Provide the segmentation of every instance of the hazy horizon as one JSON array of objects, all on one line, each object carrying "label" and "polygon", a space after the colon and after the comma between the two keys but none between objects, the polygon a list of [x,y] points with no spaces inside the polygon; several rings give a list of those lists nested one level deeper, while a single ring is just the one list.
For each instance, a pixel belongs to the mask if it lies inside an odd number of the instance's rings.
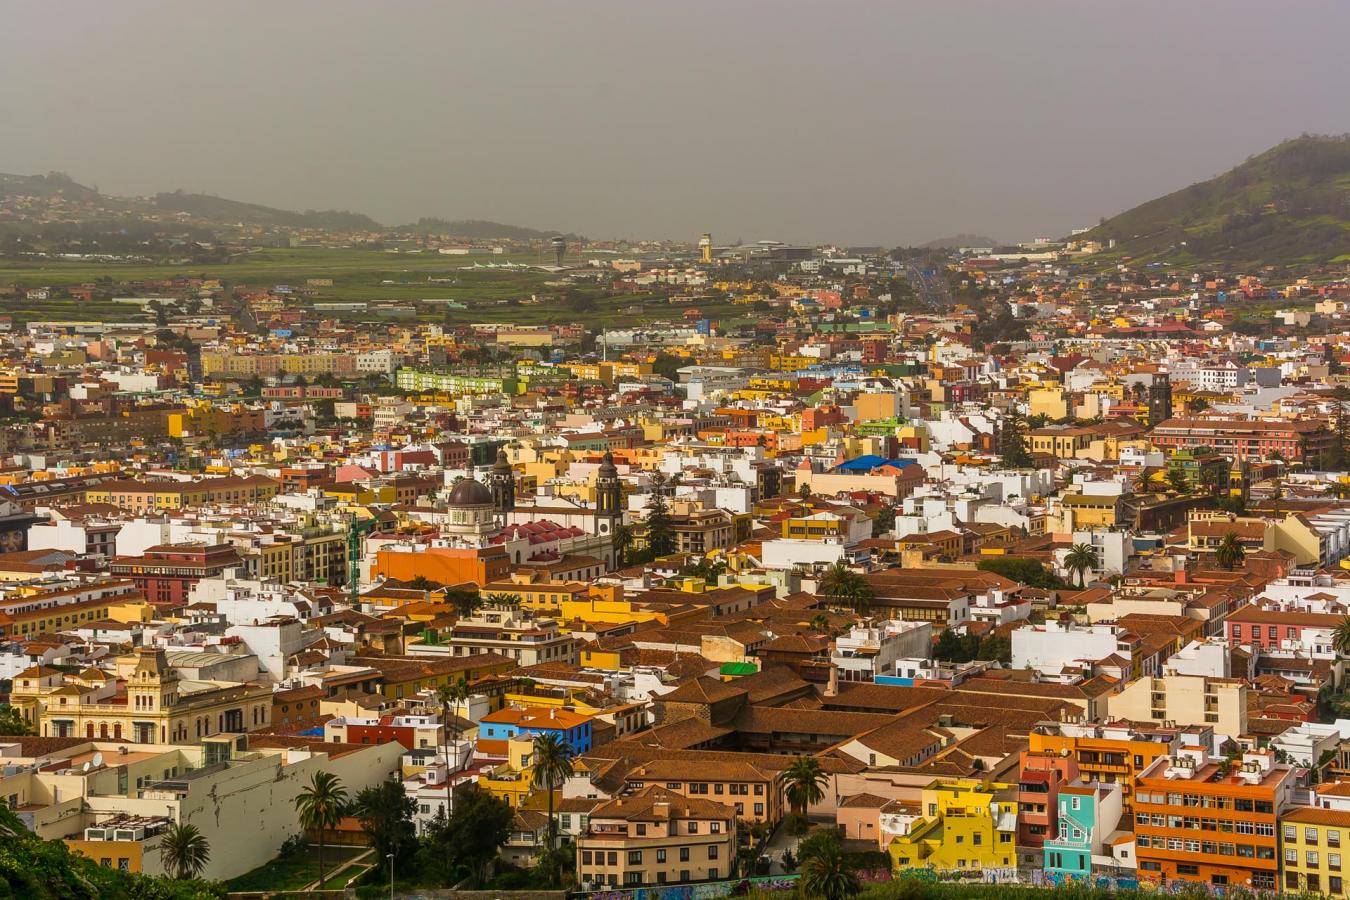
[{"label": "hazy horizon", "polygon": [[1350,23],[1350,4],[1141,0],[1124,6],[1056,2],[865,3],[748,2],[484,4],[314,2],[195,4],[140,0],[12,4],[3,17],[10,37],[0,63],[1,171],[28,175],[57,169],[113,195],[181,189],[286,208],[349,208],[393,225],[426,216],[493,221],[607,237],[745,240],[897,245],[966,232],[1013,240],[1062,234],[1222,171],[1286,138],[1350,131],[1350,63],[1339,44]]}]

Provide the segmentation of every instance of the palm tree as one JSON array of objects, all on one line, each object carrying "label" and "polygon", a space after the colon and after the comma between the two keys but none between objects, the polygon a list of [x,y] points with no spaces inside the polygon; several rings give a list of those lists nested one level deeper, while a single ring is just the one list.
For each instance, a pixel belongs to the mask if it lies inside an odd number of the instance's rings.
[{"label": "palm tree", "polygon": [[821,801],[824,796],[823,788],[828,783],[828,777],[824,772],[818,758],[802,756],[796,759],[782,774],[786,798],[794,813],[804,817],[810,805]]},{"label": "palm tree", "polygon": [[1064,561],[1065,569],[1071,573],[1077,572],[1080,589],[1085,586],[1085,572],[1097,568],[1098,562],[1096,549],[1091,544],[1078,543],[1072,545]]},{"label": "palm tree", "polygon": [[318,854],[319,872],[318,887],[322,888],[325,881],[323,849],[325,831],[336,826],[340,819],[348,798],[346,790],[336,776],[329,772],[313,773],[309,786],[303,789],[295,800],[301,826],[317,834],[319,850]]},{"label": "palm tree", "polygon": [[1136,493],[1146,493],[1152,491],[1153,487],[1153,480],[1151,475],[1145,470],[1142,469],[1135,477],[1133,486]]},{"label": "palm tree", "polygon": [[1347,615],[1336,625],[1333,631],[1333,647],[1342,656],[1350,655],[1350,615]]},{"label": "palm tree", "polygon": [[[447,767],[446,780],[446,804],[445,813],[448,821],[451,812],[452,804],[452,790],[451,773],[456,770],[458,759],[459,720],[457,710],[460,704],[469,697],[468,681],[462,675],[457,681],[441,685],[437,688],[437,698],[441,706],[443,723],[442,733],[443,743],[447,740],[448,732],[453,732],[453,739],[443,747]],[[450,759],[450,747],[454,748],[456,766],[452,766]]]},{"label": "palm tree", "polygon": [[831,632],[832,626],[828,615],[821,613],[813,617],[808,624],[815,631],[824,634]]},{"label": "palm tree", "polygon": [[486,604],[494,608],[501,609],[505,609],[519,606],[521,602],[521,596],[516,593],[505,593],[499,592],[488,594],[484,599]]},{"label": "palm tree", "polygon": [[859,880],[851,868],[846,864],[840,847],[836,844],[826,844],[818,852],[802,862],[800,873],[800,883],[803,893],[808,897],[819,897],[825,900],[844,900],[857,895],[861,887]]},{"label": "palm tree", "polygon": [[533,743],[533,767],[532,786],[547,791],[547,804],[549,824],[548,849],[553,851],[556,838],[556,824],[554,816],[554,791],[560,787],[573,772],[572,761],[576,750],[557,733],[548,733],[536,736]]},{"label": "palm tree", "polygon": [[175,822],[164,832],[160,845],[161,862],[169,877],[175,879],[195,879],[204,869],[210,858],[209,846],[207,840],[194,825]]},{"label": "palm tree", "polygon": [[1215,552],[1216,562],[1225,569],[1231,570],[1245,559],[1245,549],[1235,531],[1229,531],[1222,539]]},{"label": "palm tree", "polygon": [[848,607],[861,614],[867,610],[872,598],[871,586],[863,576],[850,570],[841,562],[836,562],[826,572],[819,582],[818,593],[829,601],[834,606]]},{"label": "palm tree", "polygon": [[630,525],[618,525],[613,531],[613,544],[616,556],[616,566],[621,567],[626,565],[629,550],[633,541],[633,532]]}]

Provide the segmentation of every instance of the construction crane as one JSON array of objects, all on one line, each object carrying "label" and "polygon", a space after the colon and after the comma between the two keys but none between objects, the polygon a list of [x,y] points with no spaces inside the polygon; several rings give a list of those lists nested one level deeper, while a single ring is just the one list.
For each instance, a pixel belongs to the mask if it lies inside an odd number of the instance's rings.
[{"label": "construction crane", "polygon": [[376,522],[374,518],[362,520],[352,513],[349,519],[349,525],[347,534],[348,552],[348,583],[350,602],[355,607],[359,601],[359,591],[358,586],[360,570],[360,561],[362,554],[362,543],[364,535],[375,528]]}]

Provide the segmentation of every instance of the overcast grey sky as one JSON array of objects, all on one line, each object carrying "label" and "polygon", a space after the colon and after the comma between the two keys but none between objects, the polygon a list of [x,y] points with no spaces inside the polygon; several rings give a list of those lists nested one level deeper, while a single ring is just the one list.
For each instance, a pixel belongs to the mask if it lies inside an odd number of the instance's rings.
[{"label": "overcast grey sky", "polygon": [[1011,240],[1061,233],[1219,172],[1288,136],[1350,131],[1348,0],[1132,0],[1114,3],[1059,0],[930,0],[924,3],[689,0],[427,3],[350,0],[235,2],[228,0],[5,0],[0,5],[0,172],[62,171],[113,194],[185,189],[291,208],[350,208],[395,223],[426,215],[482,219],[610,236],[732,239],[895,244],[969,230]]}]

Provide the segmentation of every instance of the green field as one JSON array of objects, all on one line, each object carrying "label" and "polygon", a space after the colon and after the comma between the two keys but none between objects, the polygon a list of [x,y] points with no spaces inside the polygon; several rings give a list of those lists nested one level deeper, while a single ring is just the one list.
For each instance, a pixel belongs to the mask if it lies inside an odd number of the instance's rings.
[{"label": "green field", "polygon": [[[548,251],[465,257],[430,254],[395,254],[363,249],[296,248],[259,250],[216,265],[153,266],[0,260],[0,285],[20,282],[26,286],[64,286],[109,279],[115,283],[191,276],[219,279],[233,286],[264,288],[280,284],[303,287],[307,279],[332,279],[334,285],[321,287],[306,302],[340,301],[405,302],[433,299],[453,299],[469,308],[460,310],[427,305],[419,314],[418,320],[461,324],[484,322],[539,324],[579,321],[595,328],[681,319],[684,307],[665,303],[643,303],[639,295],[608,296],[604,288],[583,285],[574,291],[593,299],[594,307],[581,311],[553,301],[530,303],[532,296],[553,296],[561,292],[554,275],[536,270],[474,267],[473,262],[510,262],[528,264],[546,260]],[[55,299],[47,301],[15,301],[5,310],[21,321],[56,319],[100,321],[131,321],[147,319],[140,306]],[[749,310],[726,303],[698,303],[706,316],[723,322],[747,320]],[[352,321],[379,321],[377,310],[336,314]]]}]

